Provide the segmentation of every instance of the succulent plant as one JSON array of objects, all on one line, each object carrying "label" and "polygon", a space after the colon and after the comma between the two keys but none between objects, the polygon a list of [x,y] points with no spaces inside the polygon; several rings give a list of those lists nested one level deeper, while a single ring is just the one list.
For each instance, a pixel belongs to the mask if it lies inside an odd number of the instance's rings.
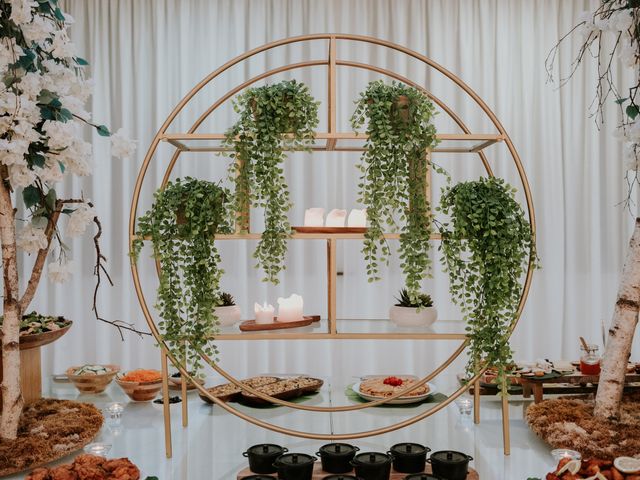
[{"label": "succulent plant", "polygon": [[411,308],[420,308],[429,307],[433,306],[433,302],[431,296],[423,293],[419,293],[415,302],[411,300],[410,295],[407,289],[404,288],[400,290],[400,296],[395,298],[399,303],[396,304],[396,306]]},{"label": "succulent plant", "polygon": [[233,296],[227,292],[223,292],[220,297],[218,301],[218,307],[231,306],[235,306],[236,304]]}]

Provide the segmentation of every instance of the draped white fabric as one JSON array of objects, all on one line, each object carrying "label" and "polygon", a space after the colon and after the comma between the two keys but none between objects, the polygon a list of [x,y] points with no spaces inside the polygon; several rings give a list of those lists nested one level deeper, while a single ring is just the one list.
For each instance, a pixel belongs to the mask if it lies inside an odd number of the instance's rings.
[{"label": "draped white fabric", "polygon": [[[89,60],[96,85],[91,107],[96,121],[124,127],[139,143],[138,153],[130,162],[112,161],[105,140],[94,137],[95,176],[64,186],[70,192],[83,193],[94,201],[104,226],[103,246],[116,287],[102,289],[98,303],[102,316],[146,326],[134,292],[127,253],[129,209],[136,176],[152,138],[174,106],[203,77],[233,57],[268,42],[295,35],[334,32],[369,35],[392,41],[428,56],[460,77],[486,101],[506,128],[520,154],[531,185],[538,223],[538,246],[543,268],[535,274],[530,297],[512,341],[518,358],[576,358],[579,335],[601,343],[601,322],[609,323],[632,217],[616,204],[625,197],[622,148],[610,134],[617,120],[615,105],[606,110],[607,127],[599,128],[589,114],[596,79],[594,63],[588,62],[564,89],[548,83],[544,63],[547,53],[591,3],[583,1],[549,0],[542,2],[502,0],[314,0],[102,0],[64,0],[63,7],[77,20],[71,31],[81,56]],[[307,372],[322,376],[344,369],[350,375],[380,372],[426,372],[453,350],[453,342],[276,342],[221,342],[221,364],[237,375],[267,371]],[[159,355],[153,341],[128,335],[123,343],[113,328],[95,321],[91,311],[93,254],[90,238],[72,242],[77,272],[67,286],[42,284],[33,307],[43,312],[65,315],[76,322],[69,335],[43,351],[45,375],[82,362],[116,362],[125,368],[158,366]],[[304,296],[306,312],[326,315],[324,243],[291,241],[286,271],[278,288],[261,283],[251,255],[255,242],[220,243],[226,270],[223,287],[235,295],[247,317],[254,302],[296,292]],[[301,222],[305,207],[356,208],[356,154],[293,155],[285,166],[295,205],[291,213],[292,224]],[[395,257],[378,284],[367,284],[358,241],[341,242],[339,254],[338,314],[342,317],[383,318],[403,280]],[[352,44],[340,48],[339,57],[380,65],[412,78],[449,104],[477,134],[495,132],[469,98],[442,77],[399,54]],[[313,46],[282,48],[233,69],[205,88],[171,127],[172,132],[185,131],[206,107],[243,80],[281,64],[326,56],[326,43]],[[339,71],[338,124],[343,131],[349,131],[348,121],[357,93],[375,76],[352,70]],[[172,177],[189,175],[212,179],[223,179],[226,160],[209,154],[192,154],[181,159]],[[171,149],[164,145],[148,170],[138,214],[147,209],[169,161]],[[482,172],[476,155],[442,155],[436,158],[458,180],[478,177]],[[436,263],[436,278],[427,282],[443,319],[460,318],[448,297],[446,277]],[[322,70],[302,69],[275,78],[297,78],[309,84],[319,101],[326,96],[326,73]],[[517,186],[518,177],[503,145],[487,151],[494,171]],[[234,119],[231,109],[225,105],[199,131],[222,132]],[[149,305],[153,305],[156,280],[152,262],[144,258],[140,265]],[[567,75],[578,38],[571,48],[562,49],[558,61],[562,75]],[[442,113],[438,119],[439,132],[458,133]],[[462,329],[451,321],[440,328]]]}]

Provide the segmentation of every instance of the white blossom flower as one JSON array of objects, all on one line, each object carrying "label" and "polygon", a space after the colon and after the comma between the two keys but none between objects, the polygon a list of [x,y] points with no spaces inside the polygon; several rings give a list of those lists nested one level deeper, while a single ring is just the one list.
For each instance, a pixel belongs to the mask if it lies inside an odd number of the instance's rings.
[{"label": "white blossom flower", "polygon": [[44,122],[42,129],[48,137],[48,146],[55,150],[69,148],[74,142],[76,134],[76,129],[73,122],[60,122],[48,120]]},{"label": "white blossom flower", "polygon": [[21,90],[23,95],[29,99],[35,101],[40,93],[42,86],[41,81],[42,77],[39,73],[33,72],[29,72],[21,78],[19,83],[17,86]]},{"label": "white blossom flower", "polygon": [[630,143],[625,146],[624,152],[625,170],[628,171],[636,171],[640,168],[640,164],[636,151],[638,144],[634,143]]},{"label": "white blossom flower", "polygon": [[39,250],[48,248],[48,241],[43,228],[36,227],[32,224],[29,224],[18,232],[16,239],[16,243],[17,247],[29,253],[37,253]]},{"label": "white blossom flower", "polygon": [[25,39],[28,43],[32,42],[40,44],[50,37],[54,29],[53,23],[36,14],[30,23],[21,25],[21,29]]},{"label": "white blossom flower", "polygon": [[11,184],[14,188],[21,187],[26,187],[30,185],[35,181],[36,177],[35,172],[24,165],[12,164],[14,165],[9,166],[9,179]]},{"label": "white blossom flower", "polygon": [[92,148],[91,144],[79,139],[74,139],[70,147],[60,152],[58,159],[72,174],[80,176],[86,176],[90,174],[92,170],[91,156],[92,154]]},{"label": "white blossom flower", "polygon": [[37,2],[33,1],[25,0],[10,0],[11,6],[11,14],[10,18],[15,24],[19,26],[29,23],[33,19],[32,9],[38,6]]},{"label": "white blossom flower", "polygon": [[59,30],[53,33],[53,39],[51,43],[51,54],[55,57],[59,59],[64,59],[76,56],[75,55],[75,46],[69,39],[65,30]]},{"label": "white blossom flower", "polygon": [[637,53],[637,48],[631,45],[630,41],[626,41],[619,46],[617,50],[620,61],[627,67],[633,67],[637,64],[638,60]]},{"label": "white blossom flower", "polygon": [[127,159],[131,157],[134,153],[136,148],[136,142],[128,138],[121,127],[118,131],[111,135],[111,151],[112,155],[118,158],[123,159]]},{"label": "white blossom flower", "polygon": [[81,100],[81,99],[74,95],[66,95],[59,98],[64,108],[66,108],[74,114],[82,118],[87,121],[91,119],[91,113],[84,109],[85,102]]},{"label": "white blossom flower", "polygon": [[72,271],[74,265],[73,261],[56,261],[48,264],[48,277],[51,282],[56,283],[65,283],[71,277]]},{"label": "white blossom flower", "polygon": [[57,160],[48,157],[45,163],[45,167],[40,169],[36,171],[37,176],[44,182],[48,184],[56,183],[62,181],[63,177],[63,173],[61,168]]},{"label": "white blossom flower", "polygon": [[629,30],[633,24],[633,18],[630,9],[625,9],[619,10],[613,12],[609,18],[609,29],[613,31],[621,31],[625,32]]},{"label": "white blossom flower", "polygon": [[588,38],[591,34],[595,32],[599,32],[600,28],[594,21],[593,12],[588,11],[584,11],[579,15],[578,20],[579,24],[581,24],[578,30],[581,34],[584,39]]},{"label": "white blossom flower", "polygon": [[85,233],[87,227],[97,214],[95,209],[86,204],[80,204],[73,213],[70,214],[69,220],[67,226],[67,234],[71,237],[77,237]]}]

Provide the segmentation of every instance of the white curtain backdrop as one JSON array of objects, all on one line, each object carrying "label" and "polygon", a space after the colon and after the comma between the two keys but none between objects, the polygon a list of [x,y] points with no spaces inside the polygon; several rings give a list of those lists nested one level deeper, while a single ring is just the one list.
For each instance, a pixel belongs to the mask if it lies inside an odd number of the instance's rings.
[{"label": "white curtain backdrop", "polygon": [[[111,160],[107,141],[94,137],[95,171],[93,177],[64,186],[71,193],[82,193],[94,201],[104,226],[103,247],[116,286],[101,289],[98,305],[103,316],[146,326],[134,292],[127,253],[127,227],[134,183],[143,158],[154,135],[178,101],[203,77],[230,59],[267,42],[301,34],[335,32],[376,36],[425,54],[460,77],[481,96],[502,122],[521,156],[530,181],[538,222],[538,247],[543,269],[535,273],[531,295],[512,341],[518,358],[578,358],[578,335],[601,344],[602,321],[608,325],[633,217],[616,204],[626,196],[621,146],[610,135],[617,121],[615,105],[606,111],[606,126],[599,128],[589,114],[596,80],[594,62],[587,62],[564,89],[548,83],[544,63],[549,50],[593,2],[558,0],[532,1],[500,0],[220,0],[63,0],[63,6],[76,20],[71,32],[80,55],[90,62],[96,90],[90,104],[95,121],[123,128],[138,141],[138,152],[129,162]],[[453,342],[277,342],[221,342],[221,364],[237,375],[265,372],[306,372],[318,375],[429,371],[454,348]],[[76,269],[72,282],[60,287],[43,283],[32,308],[73,319],[76,323],[68,335],[43,351],[45,375],[84,362],[110,362],[126,368],[158,366],[159,353],[152,339],[127,335],[123,343],[113,327],[96,322],[91,311],[93,252],[89,237],[72,242]],[[291,241],[286,272],[278,288],[264,285],[251,257],[255,242],[220,243],[226,273],[222,286],[236,296],[247,318],[254,301],[276,301],[277,296],[296,292],[304,295],[306,312],[326,315],[324,243]],[[297,154],[285,165],[295,205],[291,213],[292,224],[300,223],[305,207],[356,208],[357,155],[332,153],[312,156]],[[338,315],[343,317],[384,318],[402,279],[396,257],[378,285],[366,283],[359,242],[341,242],[339,256]],[[488,121],[462,92],[423,66],[391,51],[350,44],[340,48],[339,56],[383,66],[411,77],[448,103],[476,133],[494,133]],[[171,132],[185,131],[206,107],[243,80],[281,64],[326,56],[326,43],[311,46],[284,48],[257,57],[250,63],[233,68],[201,92],[172,126]],[[338,122],[346,132],[357,93],[376,76],[350,70],[339,71]],[[172,177],[189,175],[212,179],[222,179],[227,161],[212,154],[182,157]],[[458,180],[474,178],[482,173],[477,156],[443,155],[436,158]],[[172,151],[164,145],[147,173],[139,214],[148,208]],[[425,284],[434,295],[442,320],[455,320],[460,314],[450,305],[446,277],[436,262],[436,277]],[[518,178],[503,145],[486,150],[495,172],[517,185]],[[304,69],[276,78],[297,78],[309,84],[319,101],[326,95],[325,71]],[[222,132],[234,120],[232,110],[226,105],[198,131]],[[149,305],[154,304],[156,281],[152,262],[145,258],[140,265]],[[558,56],[556,75],[567,75],[577,39]],[[458,133],[442,113],[438,119],[439,132]],[[461,331],[460,321],[440,323],[438,331]]]}]

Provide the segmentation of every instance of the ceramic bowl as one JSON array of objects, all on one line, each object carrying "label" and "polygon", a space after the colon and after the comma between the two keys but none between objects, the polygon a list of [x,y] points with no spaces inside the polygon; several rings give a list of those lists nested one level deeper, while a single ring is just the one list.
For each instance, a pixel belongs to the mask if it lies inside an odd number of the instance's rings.
[{"label": "ceramic bowl", "polygon": [[103,392],[112,381],[119,371],[120,367],[116,365],[109,364],[107,365],[100,365],[109,370],[107,373],[95,375],[76,375],[73,373],[83,366],[74,366],[67,369],[66,374],[69,379],[82,394],[98,394]]},{"label": "ceramic bowl", "polygon": [[125,375],[123,374],[116,376],[116,382],[130,399],[137,402],[149,402],[156,398],[156,397],[162,388],[162,380],[160,377],[157,381],[145,382],[124,381],[120,379]]},{"label": "ceramic bowl", "polygon": [[395,305],[390,308],[389,315],[390,320],[399,327],[410,327],[414,326],[423,327],[427,327],[433,324],[437,319],[437,309],[434,307],[425,307],[419,310],[415,308],[402,307]]}]

